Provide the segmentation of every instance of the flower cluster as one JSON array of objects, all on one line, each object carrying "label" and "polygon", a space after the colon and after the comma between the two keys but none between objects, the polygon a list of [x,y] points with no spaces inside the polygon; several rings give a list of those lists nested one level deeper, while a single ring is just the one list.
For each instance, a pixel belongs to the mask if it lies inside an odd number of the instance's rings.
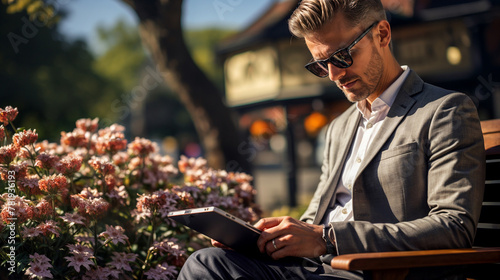
[{"label": "flower cluster", "polygon": [[[246,174],[208,168],[206,159],[181,156],[175,168],[175,160],[168,156],[159,154],[157,144],[145,138],[136,138],[129,143],[124,136],[124,127],[116,124],[99,129],[99,119],[81,119],[76,122],[76,127],[70,132],[62,132],[59,143],[39,142],[36,130],[15,128],[14,121],[18,113],[17,109],[8,106],[0,111],[0,240],[3,251],[8,251],[7,240],[14,239],[16,252],[14,269],[0,268],[0,274],[27,279],[175,279],[188,256],[195,250],[211,244],[205,237],[169,219],[167,214],[174,210],[198,207],[217,206],[249,222],[256,222],[261,212],[254,202],[255,190],[251,185],[252,177]],[[3,253],[0,261],[4,263],[13,259]]]},{"label": "flower cluster", "polygon": [[44,255],[39,255],[38,253],[34,253],[34,254],[29,256],[31,260],[30,263],[29,267],[26,272],[30,277],[30,279],[39,278],[37,277],[54,278],[49,270],[52,266],[50,263],[50,259]]},{"label": "flower cluster", "polygon": [[3,123],[5,126],[12,122],[17,116],[18,115],[18,111],[17,108],[14,108],[10,106],[7,106],[5,109],[1,108],[0,109],[0,123]]}]

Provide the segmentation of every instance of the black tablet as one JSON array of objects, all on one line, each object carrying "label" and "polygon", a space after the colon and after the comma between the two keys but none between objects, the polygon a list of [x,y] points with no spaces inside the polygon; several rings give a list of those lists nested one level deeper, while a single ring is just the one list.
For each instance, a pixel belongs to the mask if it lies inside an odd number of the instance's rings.
[{"label": "black tablet", "polygon": [[257,229],[250,224],[216,207],[206,207],[202,208],[198,208],[175,211],[168,213],[168,217],[176,221],[229,247],[244,253],[253,254],[258,253],[257,241],[260,235],[261,231]]}]

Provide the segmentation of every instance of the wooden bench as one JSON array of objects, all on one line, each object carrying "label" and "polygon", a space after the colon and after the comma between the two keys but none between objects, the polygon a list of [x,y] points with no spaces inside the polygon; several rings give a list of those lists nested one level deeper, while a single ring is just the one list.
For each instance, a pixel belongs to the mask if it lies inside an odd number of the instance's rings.
[{"label": "wooden bench", "polygon": [[409,251],[349,254],[337,256],[331,262],[332,268],[347,270],[363,270],[366,279],[382,280],[396,280],[405,279],[411,268],[445,266],[467,266],[466,275],[467,279],[491,279],[492,275],[498,275],[500,271],[500,119],[480,122],[485,141],[486,157],[486,179],[484,199],[473,249],[453,249]]}]

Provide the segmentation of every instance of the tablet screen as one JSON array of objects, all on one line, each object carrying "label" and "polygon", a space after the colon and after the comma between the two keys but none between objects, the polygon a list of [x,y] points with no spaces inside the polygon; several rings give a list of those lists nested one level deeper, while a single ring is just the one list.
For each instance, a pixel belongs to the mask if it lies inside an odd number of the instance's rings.
[{"label": "tablet screen", "polygon": [[176,221],[229,247],[244,253],[251,254],[258,253],[257,241],[260,235],[260,231],[248,223],[216,207],[199,208],[174,211],[169,213],[168,217]]}]

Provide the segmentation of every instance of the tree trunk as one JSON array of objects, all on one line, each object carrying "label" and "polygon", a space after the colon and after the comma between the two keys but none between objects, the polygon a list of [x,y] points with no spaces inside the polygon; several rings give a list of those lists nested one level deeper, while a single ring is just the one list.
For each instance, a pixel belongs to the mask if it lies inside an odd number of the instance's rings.
[{"label": "tree trunk", "polygon": [[228,170],[250,172],[250,161],[244,157],[245,153],[238,147],[246,146],[241,140],[232,114],[227,106],[223,103],[222,96],[218,89],[207,77],[194,62],[188,50],[184,40],[181,23],[182,5],[183,0],[121,0],[133,8],[139,17],[140,23],[139,28],[142,41],[146,45],[166,82],[178,95],[190,114],[202,143],[207,161],[211,167]]}]

